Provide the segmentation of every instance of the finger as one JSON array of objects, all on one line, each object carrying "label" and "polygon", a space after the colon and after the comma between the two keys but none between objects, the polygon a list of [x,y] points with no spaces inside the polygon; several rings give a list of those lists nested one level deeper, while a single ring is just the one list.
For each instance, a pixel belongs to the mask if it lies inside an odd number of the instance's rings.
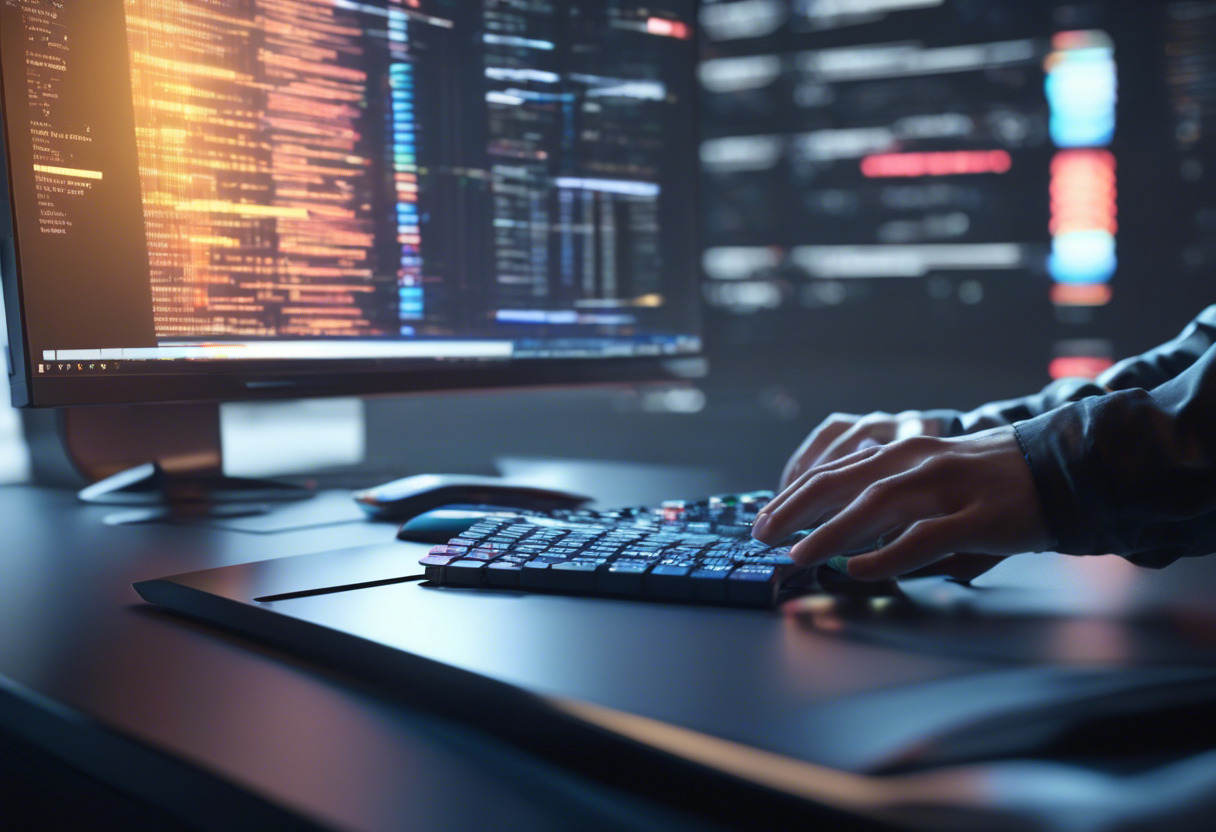
[{"label": "finger", "polygon": [[843,459],[827,470],[819,469],[805,474],[761,511],[753,524],[753,537],[766,542],[780,541],[792,533],[815,524],[849,503],[864,486],[857,486],[852,483],[869,481],[864,474],[859,477],[842,477],[857,466],[865,463],[878,453],[879,448],[873,448]]},{"label": "finger", "polygon": [[967,511],[940,517],[929,518],[915,522],[894,541],[874,552],[855,556],[848,561],[848,571],[851,577],[864,581],[885,580],[917,570],[943,559],[960,549],[974,521],[973,512]]},{"label": "finger", "polygon": [[848,429],[859,417],[846,414],[835,414],[822,423],[810,434],[788,461],[783,471],[780,487],[784,488],[810,467],[812,463],[835,438]]},{"label": "finger", "polygon": [[840,459],[868,446],[867,443],[882,445],[888,444],[895,438],[896,426],[889,417],[884,420],[862,420],[841,434],[830,444],[813,464],[811,468]]},{"label": "finger", "polygon": [[773,499],[761,511],[756,521],[758,526],[766,525],[759,522],[766,515],[777,514],[793,499],[802,494],[804,489],[818,477],[837,472],[847,467],[851,467],[881,454],[884,460],[883,468],[890,470],[874,469],[869,480],[861,482],[857,492],[874,481],[922,463],[940,450],[941,440],[924,437],[912,437],[896,444],[869,447],[843,458],[808,471]]},{"label": "finger", "polygon": [[885,535],[892,535],[927,517],[945,515],[948,509],[935,489],[928,484],[923,473],[915,470],[874,482],[841,511],[793,547],[789,555],[796,563],[811,565],[824,562],[835,556],[871,546]]},{"label": "finger", "polygon": [[778,494],[762,509],[760,513],[769,513],[787,498],[798,490],[810,479],[818,474],[830,472],[855,463],[874,453],[878,448],[868,449],[869,453],[862,455],[852,455],[848,458],[843,458],[827,465],[818,467],[803,473],[782,491]]},{"label": "finger", "polygon": [[848,414],[835,414],[818,426],[808,437],[786,464],[779,487],[784,488],[812,466],[814,462],[822,455],[823,451],[843,433],[851,428],[861,417]]}]

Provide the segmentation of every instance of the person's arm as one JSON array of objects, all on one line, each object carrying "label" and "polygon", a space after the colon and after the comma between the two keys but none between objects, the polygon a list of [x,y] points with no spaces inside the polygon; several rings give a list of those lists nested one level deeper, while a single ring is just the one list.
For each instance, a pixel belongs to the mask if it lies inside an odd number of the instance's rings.
[{"label": "person's arm", "polygon": [[797,473],[759,517],[753,534],[766,542],[778,541],[796,529],[822,524],[790,552],[798,563],[817,563],[878,538],[878,550],[851,559],[849,573],[864,580],[890,577],[933,564],[961,551],[1001,556],[1021,551],[1050,549],[1072,554],[1120,554],[1143,566],[1164,566],[1180,557],[1216,553],[1216,344],[1216,309],[1207,309],[1177,340],[1113,369],[1105,381],[1116,386],[1177,374],[1150,391],[1137,387],[1084,396],[1008,426],[950,438],[914,436],[883,444],[878,441],[835,460],[814,464]]},{"label": "person's arm", "polygon": [[1174,339],[1141,355],[1120,362],[1099,377],[1098,382],[1109,391],[1117,391],[1135,389],[1153,389],[1179,376],[1209,351],[1216,343],[1216,306],[1210,306],[1198,316]]},{"label": "person's arm", "polygon": [[1205,310],[1176,338],[1146,353],[1123,361],[1106,371],[1095,381],[1074,378],[1057,380],[1038,393],[1021,398],[986,404],[969,412],[946,409],[904,412],[899,414],[873,413],[866,415],[834,414],[823,421],[791,456],[783,472],[780,485],[783,489],[805,472],[863,449],[915,436],[951,437],[962,436],[1035,418],[1067,405],[1111,392],[1138,388],[1152,389],[1179,375],[1216,343],[1216,305]]},{"label": "person's arm", "polygon": [[1143,566],[1163,566],[1180,557],[1216,552],[1216,345],[1178,376],[1153,390],[1132,389],[1085,399],[1015,425],[955,438],[914,437],[860,451],[802,474],[760,512],[753,536],[773,545],[796,530],[822,524],[792,548],[791,557],[800,564],[814,564],[878,540],[877,550],[850,559],[849,574],[864,580],[888,578],[928,566],[959,552],[1001,556],[1027,551],[1053,550],[1073,554],[1120,554]]},{"label": "person's arm", "polygon": [[1176,338],[1143,354],[1123,360],[1103,373],[1094,381],[1079,379],[1062,379],[1054,382],[1036,394],[1022,398],[986,404],[969,412],[949,410],[927,411],[924,415],[939,422],[941,436],[959,436],[1034,418],[1066,405],[1111,392],[1134,389],[1153,389],[1176,377],[1190,367],[1216,343],[1216,305],[1203,310]]},{"label": "person's arm", "polygon": [[[1074,403],[1014,426],[1031,469],[1055,550],[1071,554],[1121,554],[1141,565],[1160,567],[1181,557],[1216,553],[1216,349],[1214,345],[1175,377],[1152,390],[1128,389]],[[1172,358],[1163,354],[1152,361],[1167,362]]]}]

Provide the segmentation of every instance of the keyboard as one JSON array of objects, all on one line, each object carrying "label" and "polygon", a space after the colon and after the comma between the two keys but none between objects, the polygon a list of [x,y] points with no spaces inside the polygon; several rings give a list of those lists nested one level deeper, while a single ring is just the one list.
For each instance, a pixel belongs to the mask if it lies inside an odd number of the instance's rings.
[{"label": "keyboard", "polygon": [[776,547],[753,540],[750,529],[758,511],[773,498],[772,492],[760,491],[741,494],[720,495],[696,502],[669,501],[656,508],[629,508],[615,511],[567,510],[544,512],[505,510],[489,513],[458,536],[434,548],[421,560],[428,582],[441,586],[492,588],[751,607],[772,607],[786,595],[803,594],[816,588],[815,571],[794,565],[788,553],[797,536]]}]

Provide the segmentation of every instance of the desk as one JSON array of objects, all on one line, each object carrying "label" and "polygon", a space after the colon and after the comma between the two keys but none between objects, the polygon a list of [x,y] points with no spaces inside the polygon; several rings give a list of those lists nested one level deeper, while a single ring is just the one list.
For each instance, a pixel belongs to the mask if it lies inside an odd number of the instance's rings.
[{"label": "desk", "polygon": [[[274,535],[254,535],[209,528],[160,525],[111,527],[101,521],[115,510],[81,505],[69,493],[26,487],[0,488],[0,516],[7,518],[0,571],[0,730],[128,793],[142,777],[148,791],[181,789],[167,798],[170,810],[212,828],[295,826],[295,817],[336,829],[580,828],[709,828],[713,825],[573,776],[461,726],[401,707],[320,669],[155,610],[142,603],[130,587],[133,581],[170,573],[393,539],[394,526],[357,523]],[[252,802],[211,783],[206,771],[260,799]],[[165,795],[135,793],[137,801],[165,802]],[[146,776],[158,766],[164,779]]]},{"label": "desk", "polygon": [[[273,534],[252,534],[205,526],[108,526],[102,521],[114,509],[80,506],[70,494],[28,487],[0,488],[0,516],[10,518],[0,566],[0,730],[162,811],[205,828],[234,828],[234,819],[269,826],[315,826],[346,830],[409,828],[714,829],[714,821],[578,776],[461,725],[402,705],[354,680],[282,653],[161,612],[140,603],[130,583],[173,573],[392,541],[391,525],[352,523]],[[632,603],[627,611],[641,629],[678,633],[688,650],[672,659],[690,685],[722,690],[722,696],[672,699],[642,687],[614,692],[613,704],[646,707],[652,715],[722,736],[733,725],[745,741],[772,726],[729,717],[736,708],[730,691],[760,692],[783,703],[811,738],[800,756],[845,769],[860,768],[883,752],[875,748],[849,762],[853,738],[831,734],[832,720],[846,714],[850,703],[909,685],[1009,669],[1021,664],[983,655],[938,655],[807,630],[785,615],[726,610],[703,616],[695,609]],[[581,605],[621,617],[617,603],[546,598],[541,604]]]}]

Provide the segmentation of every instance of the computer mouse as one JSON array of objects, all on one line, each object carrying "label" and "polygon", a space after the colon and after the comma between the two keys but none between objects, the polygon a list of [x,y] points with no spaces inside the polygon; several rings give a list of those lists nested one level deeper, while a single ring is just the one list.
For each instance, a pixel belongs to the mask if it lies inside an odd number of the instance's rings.
[{"label": "computer mouse", "polygon": [[371,516],[378,519],[406,520],[438,507],[453,505],[478,505],[540,511],[577,508],[591,501],[590,497],[576,493],[511,482],[500,478],[468,475],[448,475],[426,474],[412,476],[358,492],[353,496],[360,507]]},{"label": "computer mouse", "polygon": [[444,544],[458,537],[482,519],[493,516],[510,517],[516,516],[514,511],[491,506],[469,505],[452,505],[427,511],[408,520],[403,524],[397,535],[398,539],[410,542],[433,544]]}]

